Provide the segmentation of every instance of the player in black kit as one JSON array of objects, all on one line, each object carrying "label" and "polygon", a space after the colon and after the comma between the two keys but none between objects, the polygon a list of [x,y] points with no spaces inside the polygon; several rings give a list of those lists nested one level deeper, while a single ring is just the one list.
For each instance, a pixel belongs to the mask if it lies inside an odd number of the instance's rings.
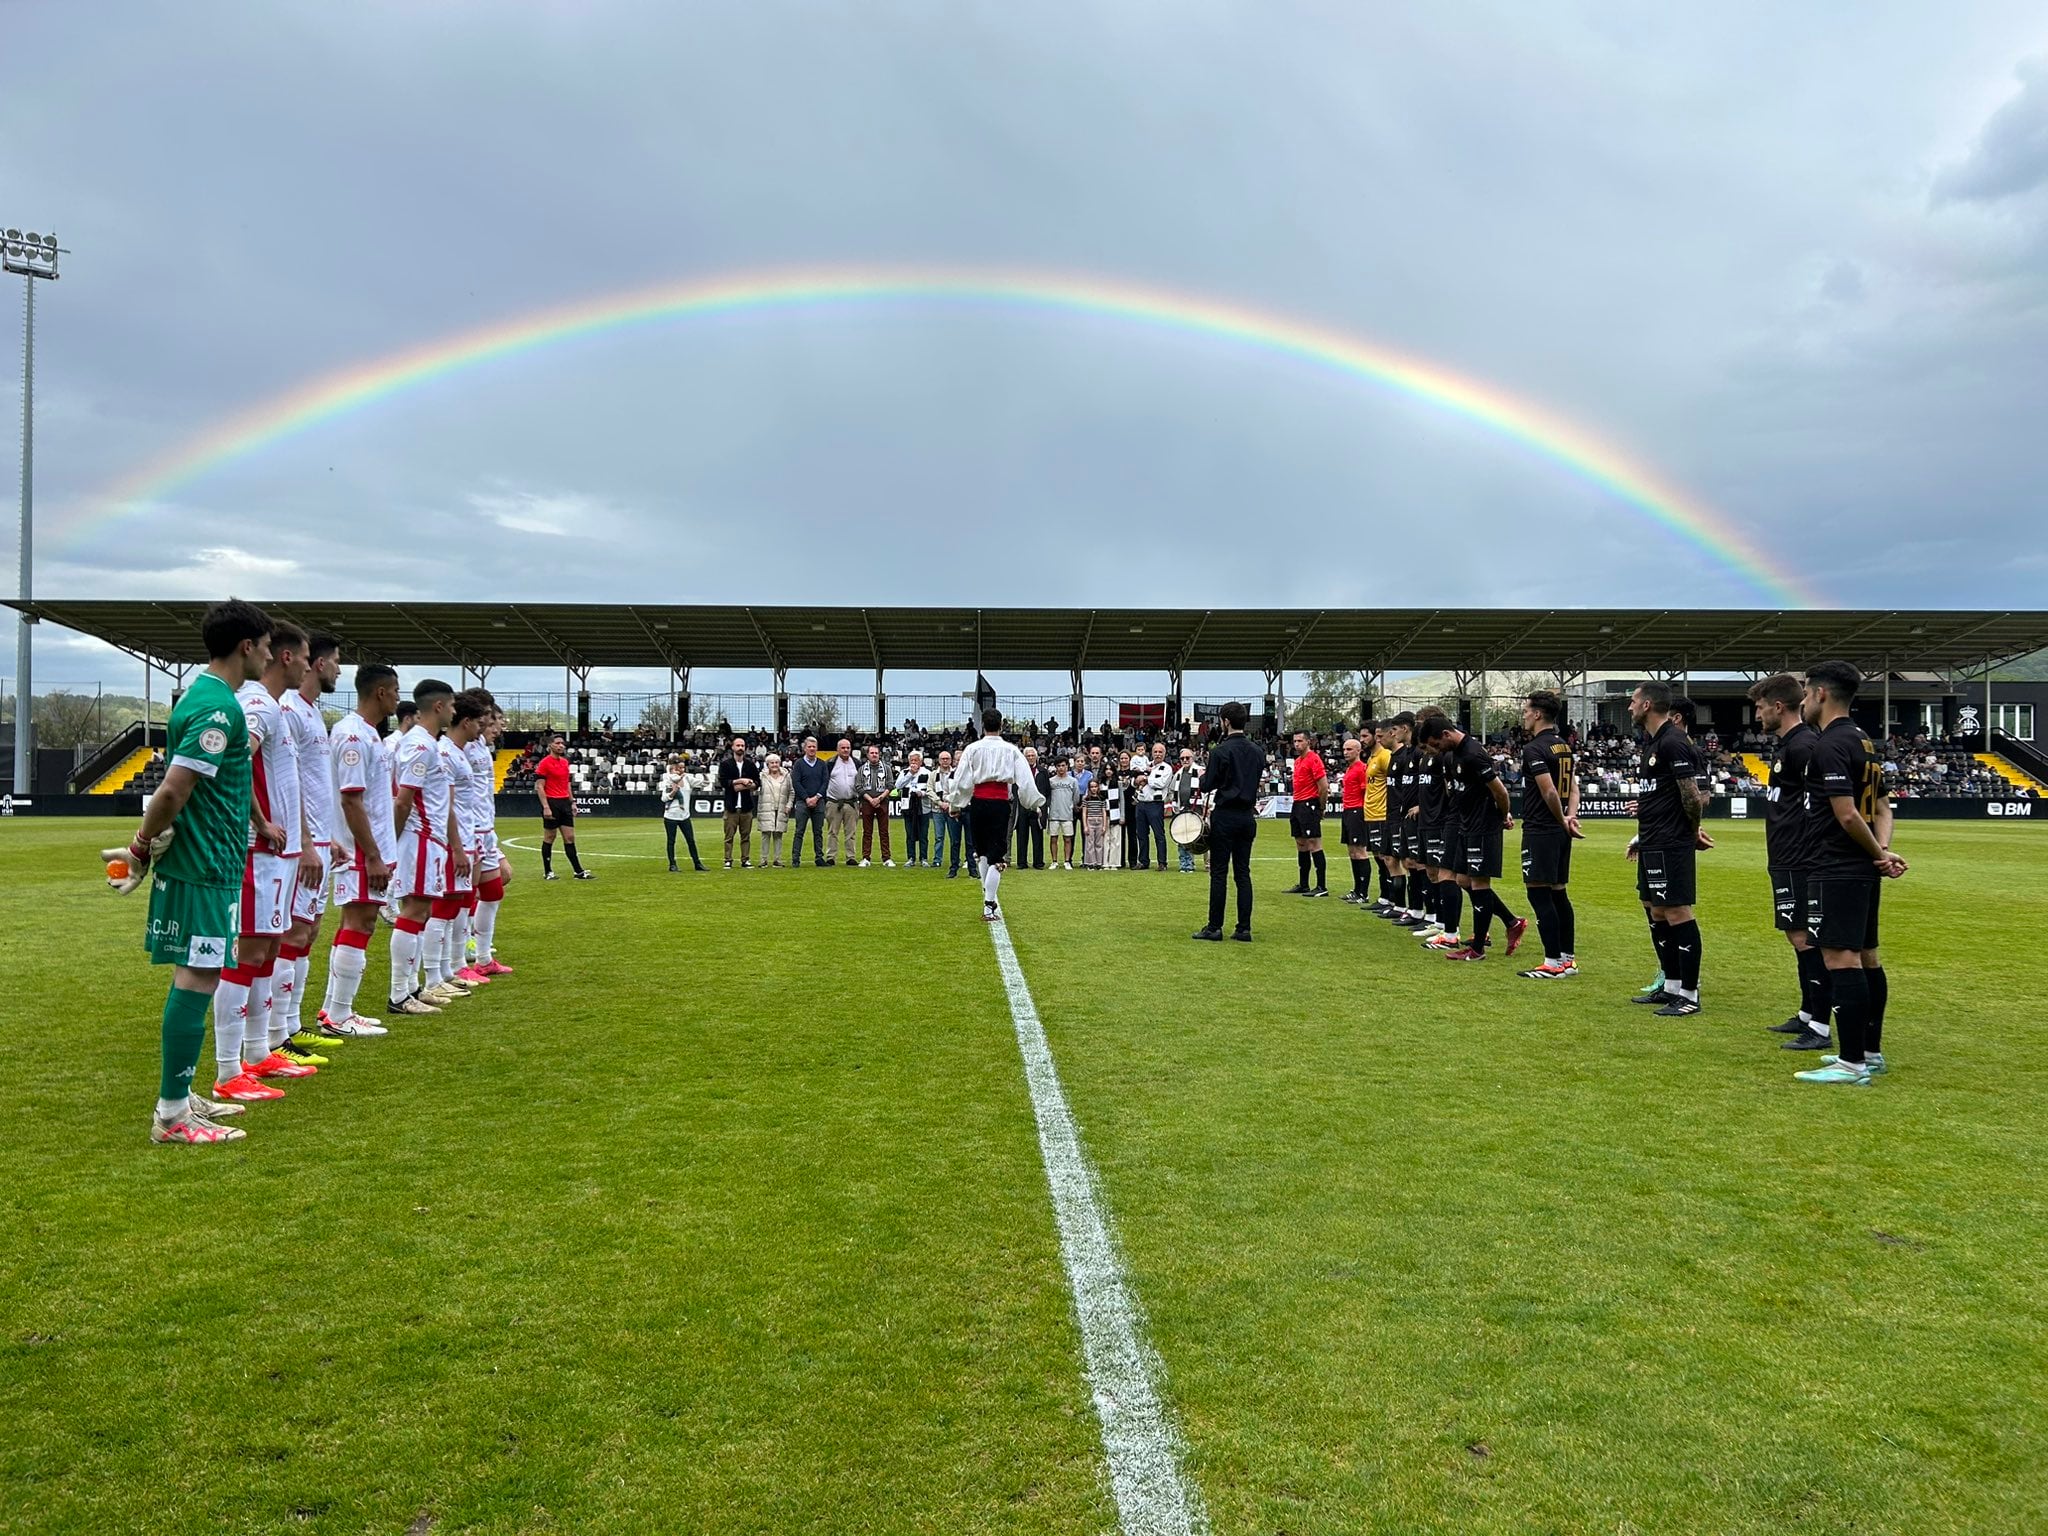
[{"label": "player in black kit", "polygon": [[1518,974],[1528,979],[1559,979],[1578,975],[1575,963],[1576,917],[1568,890],[1572,841],[1582,837],[1578,818],[1579,790],[1572,749],[1558,733],[1562,702],[1555,692],[1540,690],[1527,696],[1522,721],[1531,738],[1521,749],[1522,797],[1522,875],[1543,947],[1544,963]]},{"label": "player in black kit", "polygon": [[1509,797],[1490,753],[1479,739],[1439,715],[1421,729],[1424,746],[1434,746],[1446,766],[1452,802],[1446,819],[1455,818],[1458,826],[1458,855],[1452,865],[1456,887],[1470,893],[1474,918],[1473,936],[1469,946],[1448,952],[1451,960],[1483,961],[1494,916],[1503,918],[1508,936],[1506,954],[1513,955],[1529,925],[1507,907],[1491,884],[1502,872],[1504,831],[1511,825]]},{"label": "player in black kit", "polygon": [[1656,1006],[1660,1017],[1685,1017],[1700,1013],[1701,931],[1694,912],[1696,897],[1695,852],[1710,843],[1702,839],[1700,828],[1704,802],[1697,780],[1699,767],[1696,749],[1677,717],[1673,692],[1667,684],[1650,680],[1637,687],[1630,700],[1630,717],[1646,736],[1642,771],[1652,787],[1638,797],[1638,834],[1628,851],[1638,862],[1638,891],[1647,913],[1665,984],[1662,995],[1636,995],[1631,1002]]},{"label": "player in black kit", "polygon": [[1804,850],[1805,796],[1810,760],[1817,736],[1801,715],[1805,685],[1792,674],[1782,673],[1761,680],[1749,690],[1761,728],[1776,737],[1766,799],[1766,849],[1775,925],[1787,938],[1795,954],[1800,986],[1800,1005],[1793,1015],[1771,1030],[1794,1037],[1785,1043],[1785,1049],[1822,1051],[1830,1044],[1830,1000],[1826,971],[1819,948],[1810,935]]},{"label": "player in black kit", "polygon": [[1864,1086],[1886,1069],[1881,1046],[1888,985],[1879,950],[1879,899],[1882,879],[1903,875],[1907,863],[1889,849],[1893,815],[1878,750],[1848,714],[1862,679],[1852,665],[1841,661],[1820,663],[1807,671],[1802,713],[1817,732],[1805,784],[1805,855],[1809,919],[1830,976],[1840,1055],[1822,1058],[1822,1067],[1794,1074],[1803,1081]]}]

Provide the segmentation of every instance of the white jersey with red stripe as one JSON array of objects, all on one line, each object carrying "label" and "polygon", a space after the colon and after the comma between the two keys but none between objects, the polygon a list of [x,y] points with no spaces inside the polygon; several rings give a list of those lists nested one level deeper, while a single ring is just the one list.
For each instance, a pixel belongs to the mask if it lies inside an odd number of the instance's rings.
[{"label": "white jersey with red stripe", "polygon": [[456,828],[456,847],[463,852],[475,851],[480,845],[480,829],[476,821],[473,794],[474,771],[463,748],[445,733],[438,740],[437,744],[450,785],[450,796]]},{"label": "white jersey with red stripe", "polygon": [[353,855],[356,842],[346,816],[340,812],[340,801],[349,796],[359,796],[379,857],[389,866],[397,857],[390,753],[376,725],[352,710],[336,723],[328,738],[337,808],[333,826],[333,840],[338,851],[337,865]]},{"label": "white jersey with red stripe", "polygon": [[470,742],[463,750],[472,771],[471,792],[480,846],[488,845],[495,828],[495,755],[483,739],[479,737]]},{"label": "white jersey with red stripe", "polygon": [[414,796],[403,831],[408,834],[424,833],[428,841],[446,846],[451,805],[451,780],[441,748],[440,738],[417,723],[402,735],[396,751],[395,782],[399,789],[411,788]]},{"label": "white jersey with red stripe", "polygon": [[[295,858],[302,850],[299,772],[296,751],[279,702],[259,680],[244,683],[236,695],[246,717],[251,747],[252,787],[256,809],[263,818],[279,825],[286,837],[280,855]],[[249,841],[251,849],[257,846],[257,832],[252,824]]]},{"label": "white jersey with red stripe", "polygon": [[307,702],[297,691],[287,691],[280,702],[288,732],[295,748],[302,808],[307,836],[314,844],[333,842],[335,816],[333,771],[328,749],[328,734],[318,706]]}]

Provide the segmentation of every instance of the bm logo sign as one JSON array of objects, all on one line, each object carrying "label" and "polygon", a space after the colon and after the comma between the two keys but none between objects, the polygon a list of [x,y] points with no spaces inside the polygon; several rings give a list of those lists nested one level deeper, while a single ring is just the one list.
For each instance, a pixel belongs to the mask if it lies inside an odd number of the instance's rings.
[{"label": "bm logo sign", "polygon": [[2033,803],[2028,801],[2008,802],[1994,802],[1987,802],[1987,813],[1994,817],[2032,817]]}]

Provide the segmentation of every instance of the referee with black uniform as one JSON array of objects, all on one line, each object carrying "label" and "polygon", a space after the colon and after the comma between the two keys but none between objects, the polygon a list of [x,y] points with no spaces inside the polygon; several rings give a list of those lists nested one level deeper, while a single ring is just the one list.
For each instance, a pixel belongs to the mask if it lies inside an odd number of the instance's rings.
[{"label": "referee with black uniform", "polygon": [[1256,800],[1266,768],[1265,755],[1245,737],[1250,712],[1244,703],[1232,700],[1218,711],[1225,735],[1210,751],[1200,787],[1210,806],[1210,884],[1208,924],[1192,936],[1197,940],[1222,940],[1227,879],[1235,879],[1237,924],[1230,937],[1242,942],[1250,942],[1253,893],[1250,868],[1251,852],[1257,831]]}]

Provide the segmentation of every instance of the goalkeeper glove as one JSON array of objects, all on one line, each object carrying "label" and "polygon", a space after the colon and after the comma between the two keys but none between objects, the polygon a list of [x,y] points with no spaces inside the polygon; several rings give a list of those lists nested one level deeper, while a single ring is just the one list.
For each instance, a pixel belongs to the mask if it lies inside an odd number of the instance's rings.
[{"label": "goalkeeper glove", "polygon": [[[168,828],[154,838],[146,841],[138,835],[127,848],[102,849],[100,857],[107,868],[107,881],[110,889],[121,895],[130,894],[145,881],[150,864],[163,853],[172,840],[175,828]],[[115,869],[125,865],[125,873],[116,874]]]}]

